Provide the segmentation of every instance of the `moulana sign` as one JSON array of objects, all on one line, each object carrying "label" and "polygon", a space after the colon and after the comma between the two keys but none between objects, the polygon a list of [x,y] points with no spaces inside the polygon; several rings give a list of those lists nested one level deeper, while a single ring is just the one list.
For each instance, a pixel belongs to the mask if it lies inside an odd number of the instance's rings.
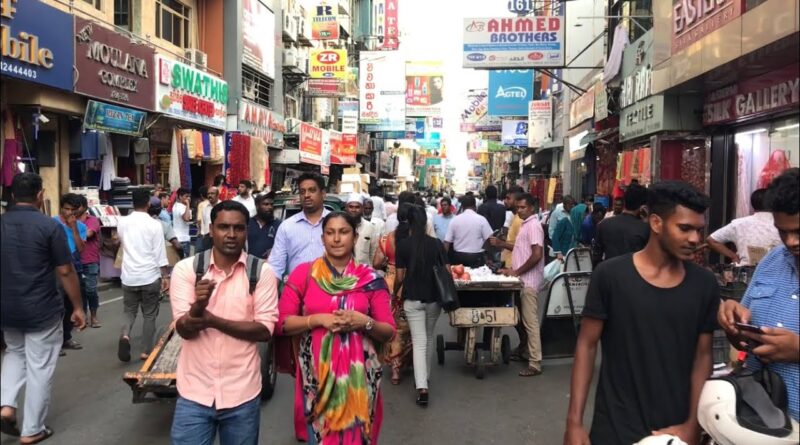
[{"label": "moulana sign", "polygon": [[536,68],[559,67],[564,66],[564,23],[563,16],[536,16],[534,17],[497,18],[465,18],[463,24],[464,33],[463,46],[463,68]]}]

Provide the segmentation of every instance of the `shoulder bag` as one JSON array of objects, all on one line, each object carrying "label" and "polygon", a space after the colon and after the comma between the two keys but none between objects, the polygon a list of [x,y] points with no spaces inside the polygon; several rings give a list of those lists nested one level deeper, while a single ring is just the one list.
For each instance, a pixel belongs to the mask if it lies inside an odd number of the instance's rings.
[{"label": "shoulder bag", "polygon": [[457,291],[455,284],[450,271],[446,268],[446,262],[441,244],[437,239],[437,245],[439,249],[438,259],[436,263],[433,267],[433,272],[434,282],[440,303],[445,312],[452,312],[460,307]]}]

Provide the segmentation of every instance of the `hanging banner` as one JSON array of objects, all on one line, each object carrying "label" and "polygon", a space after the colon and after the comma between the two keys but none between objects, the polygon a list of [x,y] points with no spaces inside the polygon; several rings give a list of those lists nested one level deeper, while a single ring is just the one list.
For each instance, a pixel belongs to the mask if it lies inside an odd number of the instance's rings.
[{"label": "hanging banner", "polygon": [[381,46],[381,50],[397,50],[399,46],[398,7],[398,0],[383,0],[382,2],[385,7],[385,11],[383,15],[384,22],[383,33],[377,34],[383,36],[383,42]]},{"label": "hanging banner", "polygon": [[528,103],[533,96],[533,90],[534,70],[493,70],[489,71],[488,108],[488,114],[491,116],[527,116],[528,112]]},{"label": "hanging banner", "polygon": [[223,80],[185,64],[157,55],[158,77],[156,88],[156,102],[158,111],[176,118],[224,130],[226,126],[228,95],[228,84]]},{"label": "hanging banner", "polygon": [[374,125],[374,129],[369,131],[403,131],[405,127],[405,117],[406,113],[405,94],[404,61],[401,55],[395,52],[370,52],[362,51],[360,54],[359,123]]},{"label": "hanging banner", "polygon": [[475,126],[478,121],[486,115],[488,108],[488,94],[486,89],[481,89],[479,90],[471,90],[467,96],[465,107],[461,114],[460,131],[465,132],[476,132]]},{"label": "hanging banner", "polygon": [[496,18],[463,18],[463,68],[512,68],[523,67],[527,68],[556,67],[564,67],[564,37],[563,16],[536,16],[532,17]]},{"label": "hanging banner", "polygon": [[322,156],[323,132],[322,130],[302,121],[299,126],[299,140],[300,162],[316,165],[322,165]]},{"label": "hanging banner", "polygon": [[441,105],[443,100],[443,69],[440,61],[427,61],[405,63],[406,89],[406,116],[442,116],[442,111]]},{"label": "hanging banner", "polygon": [[93,100],[89,100],[87,104],[84,120],[84,126],[90,129],[98,130],[122,134],[132,136],[141,136],[143,131],[147,113],[141,111],[123,107],[104,103]]},{"label": "hanging banner", "polygon": [[311,18],[312,40],[339,40],[339,27],[337,9],[339,4],[331,5],[327,5],[323,3],[314,8],[314,12]]},{"label": "hanging banner", "polygon": [[243,46],[242,61],[249,66],[261,72],[271,79],[275,79],[275,14],[263,3],[259,0],[243,0],[242,5],[242,40]]},{"label": "hanging banner", "polygon": [[542,100],[530,101],[528,111],[528,147],[535,148],[540,148],[546,143],[552,140],[552,102],[548,99]]},{"label": "hanging banner", "polygon": [[347,50],[343,49],[311,49],[309,57],[309,76],[313,79],[345,79],[347,75]]},{"label": "hanging banner", "polygon": [[87,96],[147,110],[155,110],[155,49],[151,47],[102,26],[97,22],[75,17],[75,80],[74,91]]},{"label": "hanging banner", "polygon": [[502,120],[502,144],[506,146],[518,146],[525,147],[528,143],[528,123],[524,120]]}]

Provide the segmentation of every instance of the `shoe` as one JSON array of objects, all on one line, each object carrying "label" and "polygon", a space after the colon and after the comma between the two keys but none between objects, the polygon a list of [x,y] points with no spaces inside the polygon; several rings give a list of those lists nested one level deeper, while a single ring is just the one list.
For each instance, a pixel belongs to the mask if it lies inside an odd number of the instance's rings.
[{"label": "shoe", "polygon": [[34,444],[42,442],[53,436],[54,432],[49,426],[45,426],[41,432],[36,435],[32,436],[26,436],[29,437],[33,437],[33,440],[23,442],[21,439],[20,441],[21,444],[26,445]]},{"label": "shoe", "polygon": [[400,374],[400,370],[398,369],[393,368],[392,371],[391,377],[391,381],[392,385],[399,385],[400,383],[401,376]]},{"label": "shoe", "polygon": [[78,342],[73,339],[71,339],[63,343],[62,348],[65,349],[79,350],[83,349],[83,346]]},{"label": "shoe", "polygon": [[101,328],[102,326],[102,324],[97,319],[93,319],[90,324],[90,327],[93,328]]},{"label": "shoe", "polygon": [[59,357],[63,357],[67,355],[65,351],[62,348],[59,353]]},{"label": "shoe", "polygon": [[427,407],[429,400],[429,394],[427,391],[425,392],[420,391],[416,400],[416,404],[420,406]]},{"label": "shoe", "polygon": [[20,431],[17,424],[17,420],[12,417],[0,417],[0,432],[11,436],[18,437],[21,435]]},{"label": "shoe", "polygon": [[127,362],[131,361],[131,351],[130,340],[124,337],[120,337],[118,344],[118,357],[120,361]]},{"label": "shoe", "polygon": [[534,368],[529,366],[524,369],[517,374],[522,377],[530,377],[537,376],[542,374],[542,370],[540,369]]}]

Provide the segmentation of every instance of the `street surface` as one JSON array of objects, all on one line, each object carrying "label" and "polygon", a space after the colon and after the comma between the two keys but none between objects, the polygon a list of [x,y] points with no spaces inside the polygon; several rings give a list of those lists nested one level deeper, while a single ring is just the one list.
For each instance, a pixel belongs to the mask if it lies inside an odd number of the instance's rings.
[{"label": "street surface", "polygon": [[[500,444],[559,444],[563,439],[564,422],[567,407],[571,366],[568,360],[544,362],[544,375],[525,379],[516,375],[524,364],[518,363],[489,368],[485,380],[476,380],[472,369],[465,367],[462,352],[448,351],[443,368],[434,362],[431,379],[431,401],[428,409],[416,406],[412,372],[408,372],[399,386],[390,385],[387,372],[382,386],[384,397],[384,421],[380,444],[435,444],[439,445]],[[75,336],[85,347],[79,351],[67,351],[67,356],[60,359],[56,372],[48,423],[56,433],[46,444],[117,445],[168,444],[173,408],[172,403],[131,404],[131,390],[121,379],[124,372],[138,369],[143,363],[135,359],[129,364],[120,363],[115,355],[122,314],[121,289],[115,287],[101,293],[100,319],[104,327],[97,329],[88,328]],[[273,445],[295,445],[292,426],[293,378],[280,374],[274,397],[262,407],[261,443]],[[450,341],[455,340],[455,333],[443,313],[436,328]],[[133,356],[137,358],[141,321],[140,315],[133,330]],[[168,303],[162,303],[158,326],[166,326],[171,316]],[[3,435],[0,445],[17,444],[17,439]],[[509,328],[513,346],[517,345],[516,334]],[[591,400],[586,417],[590,420]]]}]

